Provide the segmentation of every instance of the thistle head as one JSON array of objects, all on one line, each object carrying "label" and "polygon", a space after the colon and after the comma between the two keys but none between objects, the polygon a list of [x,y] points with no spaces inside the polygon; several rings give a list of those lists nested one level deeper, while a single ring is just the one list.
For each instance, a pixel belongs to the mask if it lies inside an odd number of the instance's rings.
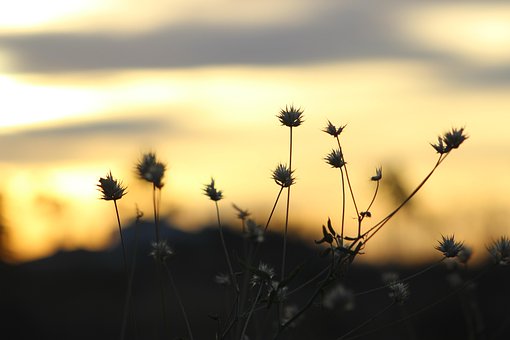
[{"label": "thistle head", "polygon": [[376,167],[376,173],[375,175],[371,177],[371,181],[380,181],[382,178],[382,167],[378,167],[377,169]]},{"label": "thistle head", "polygon": [[157,261],[160,262],[165,262],[167,258],[173,255],[174,253],[172,249],[169,246],[166,241],[159,241],[157,242],[152,242],[151,245],[151,252],[148,254],[151,256]]},{"label": "thistle head", "polygon": [[510,240],[507,236],[503,236],[495,241],[487,248],[492,258],[496,264],[505,265],[510,264]]},{"label": "thistle head", "polygon": [[232,204],[233,208],[237,211],[237,216],[240,220],[244,221],[246,220],[249,215],[250,217],[250,213],[248,210],[244,210],[239,207],[235,204]]},{"label": "thistle head", "polygon": [[339,149],[333,149],[324,159],[331,167],[336,168],[341,168],[346,164],[344,160],[342,151]]},{"label": "thistle head", "polygon": [[216,202],[217,201],[221,200],[223,197],[222,191],[215,188],[215,183],[214,178],[211,178],[211,182],[209,184],[205,185],[205,187],[203,190],[205,195],[208,196],[211,200]]},{"label": "thistle head", "polygon": [[442,240],[437,242],[439,242],[439,245],[434,248],[441,252],[442,252],[445,257],[452,258],[458,256],[458,255],[463,248],[463,243],[461,242],[456,242],[453,235],[449,236],[442,236]]},{"label": "thistle head", "polygon": [[468,136],[464,134],[464,128],[457,129],[452,127],[452,130],[438,137],[438,142],[435,144],[431,144],[434,149],[440,154],[444,154],[449,152],[453,149],[457,149],[468,137]]},{"label": "thistle head", "polygon": [[253,275],[251,279],[251,284],[254,286],[258,284],[268,284],[271,282],[275,275],[274,269],[270,266],[262,262],[260,262],[258,268],[255,270]]},{"label": "thistle head", "polygon": [[288,106],[286,106],[285,109],[281,109],[278,115],[277,116],[281,124],[285,126],[292,127],[290,128],[299,126],[303,122],[302,118],[303,110],[299,108],[296,108],[292,105]]},{"label": "thistle head", "polygon": [[326,128],[322,131],[325,132],[336,138],[337,137],[339,136],[345,127],[347,125],[345,125],[338,127],[338,128],[329,121],[328,122],[328,126],[327,124]]},{"label": "thistle head", "polygon": [[141,159],[136,166],[136,170],[139,178],[148,182],[153,183],[154,186],[160,189],[163,187],[162,179],[164,175],[166,168],[165,164],[157,160],[155,153],[149,152],[150,153],[143,154]]},{"label": "thistle head", "polygon": [[408,300],[410,293],[408,284],[403,282],[397,282],[390,284],[389,289],[390,289],[389,296],[394,302],[399,304],[402,305]]},{"label": "thistle head", "polygon": [[284,187],[289,187],[294,184],[295,180],[296,179],[292,176],[294,171],[289,168],[285,165],[280,163],[273,172],[272,177],[273,179],[279,186]]},{"label": "thistle head", "polygon": [[110,171],[105,178],[100,178],[99,180],[98,189],[102,195],[101,199],[106,200],[118,200],[122,198],[126,193],[126,187],[122,185],[122,182],[118,180],[113,178],[113,177]]}]

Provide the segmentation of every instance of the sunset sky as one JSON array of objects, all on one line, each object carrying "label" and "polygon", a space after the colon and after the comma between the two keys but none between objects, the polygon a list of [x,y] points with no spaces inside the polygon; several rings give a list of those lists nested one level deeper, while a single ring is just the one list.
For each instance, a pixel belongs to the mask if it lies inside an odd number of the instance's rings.
[{"label": "sunset sky", "polygon": [[[409,191],[426,175],[438,157],[429,144],[453,127],[465,127],[470,139],[450,156],[416,199],[415,209],[389,224],[367,248],[366,259],[426,259],[438,256],[433,249],[441,235],[454,233],[482,255],[488,242],[502,234],[509,235],[510,145],[510,4],[504,1],[322,0],[149,0],[54,0],[50,1],[20,0],[3,4],[0,13],[0,180],[1,210],[14,260],[21,261],[49,255],[60,249],[101,249],[116,241],[113,205],[101,200],[95,184],[110,171],[127,185],[130,193],[119,202],[124,221],[134,216],[136,203],[150,217],[152,188],[136,179],[133,169],[142,152],[153,151],[169,166],[162,198],[162,213],[183,229],[196,228],[214,218],[214,208],[201,191],[212,175],[226,196],[221,209],[226,219],[236,217],[231,202],[249,210],[259,222],[266,219],[279,188],[270,178],[273,167],[288,160],[288,129],[280,126],[275,114],[291,103],[304,109],[305,123],[294,131],[294,161],[297,183],[293,190],[290,224],[318,238],[327,217],[340,221],[340,175],[322,160],[335,145],[333,139],[321,131],[329,120],[336,125],[348,124],[341,138],[353,185],[361,202],[369,202],[374,186],[369,180],[378,166],[398,177]],[[375,202],[374,223],[396,204],[388,200]],[[283,216],[283,203],[276,213]]]}]

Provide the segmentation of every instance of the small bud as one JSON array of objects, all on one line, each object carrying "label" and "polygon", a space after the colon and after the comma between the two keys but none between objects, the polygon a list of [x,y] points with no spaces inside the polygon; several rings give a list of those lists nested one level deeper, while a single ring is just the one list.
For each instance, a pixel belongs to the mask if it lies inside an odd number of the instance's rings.
[{"label": "small bud", "polygon": [[334,149],[325,157],[325,161],[334,168],[340,168],[344,166],[345,165],[345,161],[344,161],[342,152],[338,149]]},{"label": "small bud", "polygon": [[218,201],[222,199],[223,197],[222,191],[215,188],[215,182],[213,178],[211,178],[211,183],[206,185],[204,189],[203,190],[205,195],[209,197],[210,199],[214,201]]},{"label": "small bud", "polygon": [[371,177],[371,181],[380,181],[382,178],[382,167],[378,167],[380,168],[376,168],[376,173],[375,175]]},{"label": "small bud", "polygon": [[114,179],[110,171],[105,178],[99,178],[98,190],[102,193],[101,199],[106,200],[118,200],[122,198],[126,193],[126,187],[123,186],[121,181]]},{"label": "small bud", "polygon": [[285,109],[281,109],[279,114],[277,116],[280,121],[282,125],[290,127],[295,127],[299,126],[303,122],[302,117],[303,112],[304,111],[299,108],[295,108],[292,104],[290,107],[285,106]]}]

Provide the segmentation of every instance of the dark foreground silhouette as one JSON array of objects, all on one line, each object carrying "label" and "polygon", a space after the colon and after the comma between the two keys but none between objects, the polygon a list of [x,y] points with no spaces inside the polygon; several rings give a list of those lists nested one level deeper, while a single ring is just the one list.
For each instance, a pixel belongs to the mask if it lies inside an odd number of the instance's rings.
[{"label": "dark foreground silhouette", "polygon": [[[121,328],[126,286],[120,248],[116,247],[102,252],[75,251],[58,253],[48,258],[20,265],[0,264],[0,339],[88,339],[119,339]],[[488,271],[465,289],[455,294],[447,280],[448,268],[440,265],[409,282],[411,294],[407,304],[392,308],[352,335],[361,335],[362,339],[510,339],[510,271],[508,267],[497,267]],[[168,262],[188,314],[195,339],[215,339],[218,318],[224,318],[227,305],[228,290],[214,282],[215,275],[227,270],[216,228],[206,228],[196,233],[186,233],[164,226],[161,233],[175,251],[175,256]],[[160,293],[154,259],[148,256],[154,228],[149,224],[140,224],[139,229],[139,243],[133,290],[135,312],[130,314],[126,339],[186,339],[187,333],[174,296],[168,286],[166,290],[169,312],[170,337],[166,333],[162,319]],[[386,289],[356,297],[354,310],[344,312],[340,307],[332,310],[321,307],[320,298],[294,326],[286,330],[281,339],[336,339],[369,319],[391,302]],[[392,270],[404,278],[424,268],[372,267],[353,264],[344,282],[345,286],[357,293],[382,285],[381,274]],[[319,257],[321,247],[308,245],[298,240],[291,240],[288,250],[288,269],[304,263],[295,281],[304,282],[325,267],[325,260]],[[277,268],[281,254],[281,237],[269,234],[262,247],[263,260]],[[226,240],[234,259],[234,267],[241,269],[235,254],[242,254],[242,236],[225,229]],[[311,286],[290,297],[291,303],[302,306],[316,287]],[[126,228],[125,235],[129,258],[133,256],[134,227]],[[465,273],[466,277],[476,277],[484,268],[478,268]],[[430,305],[430,307],[415,315],[414,313]],[[249,328],[247,334],[252,334],[253,329]]]}]

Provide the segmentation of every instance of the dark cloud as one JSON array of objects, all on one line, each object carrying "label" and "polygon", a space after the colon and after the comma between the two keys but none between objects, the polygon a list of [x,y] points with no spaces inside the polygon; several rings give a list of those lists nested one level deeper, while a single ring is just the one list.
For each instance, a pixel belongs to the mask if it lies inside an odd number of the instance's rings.
[{"label": "dark cloud", "polygon": [[[302,22],[282,27],[269,26],[265,27],[229,27],[200,25],[186,26],[168,26],[157,31],[129,36],[98,34],[44,34],[27,36],[5,37],[1,38],[1,46],[14,53],[18,66],[18,71],[59,72],[108,69],[143,68],[174,68],[210,65],[243,64],[264,65],[323,62],[346,59],[410,57],[423,56],[424,52],[415,50],[399,41],[398,34],[389,15],[393,7],[384,7],[383,2],[365,1],[354,2],[347,6],[345,2],[340,2],[328,12],[321,12]],[[430,53],[425,57],[433,57]]]},{"label": "dark cloud", "polygon": [[152,138],[166,136],[166,137],[180,133],[176,123],[169,124],[168,119],[158,118],[111,120],[100,122],[67,124],[63,126],[47,128],[39,128],[11,134],[0,135],[0,161],[33,162],[45,162],[66,159],[80,158],[83,152],[89,152],[93,149],[100,158],[102,154],[107,154],[117,149],[121,145],[130,145],[141,140],[148,140]]},{"label": "dark cloud", "polygon": [[[13,54],[16,64],[14,72],[65,72],[126,69],[176,68],[227,65],[287,65],[369,59],[420,60],[436,66],[446,79],[462,86],[491,86],[510,85],[510,78],[507,70],[510,65],[503,65],[501,69],[486,69],[447,52],[433,51],[404,39],[394,15],[400,10],[423,4],[420,0],[390,0],[384,1],[361,0],[357,1],[331,1],[327,11],[311,11],[308,19],[281,26],[241,26],[237,27],[216,25],[171,25],[148,33],[131,35],[68,33],[7,36],[0,35],[0,47]],[[455,2],[432,0],[426,4],[459,4]],[[470,0],[463,3],[477,2]]]}]

